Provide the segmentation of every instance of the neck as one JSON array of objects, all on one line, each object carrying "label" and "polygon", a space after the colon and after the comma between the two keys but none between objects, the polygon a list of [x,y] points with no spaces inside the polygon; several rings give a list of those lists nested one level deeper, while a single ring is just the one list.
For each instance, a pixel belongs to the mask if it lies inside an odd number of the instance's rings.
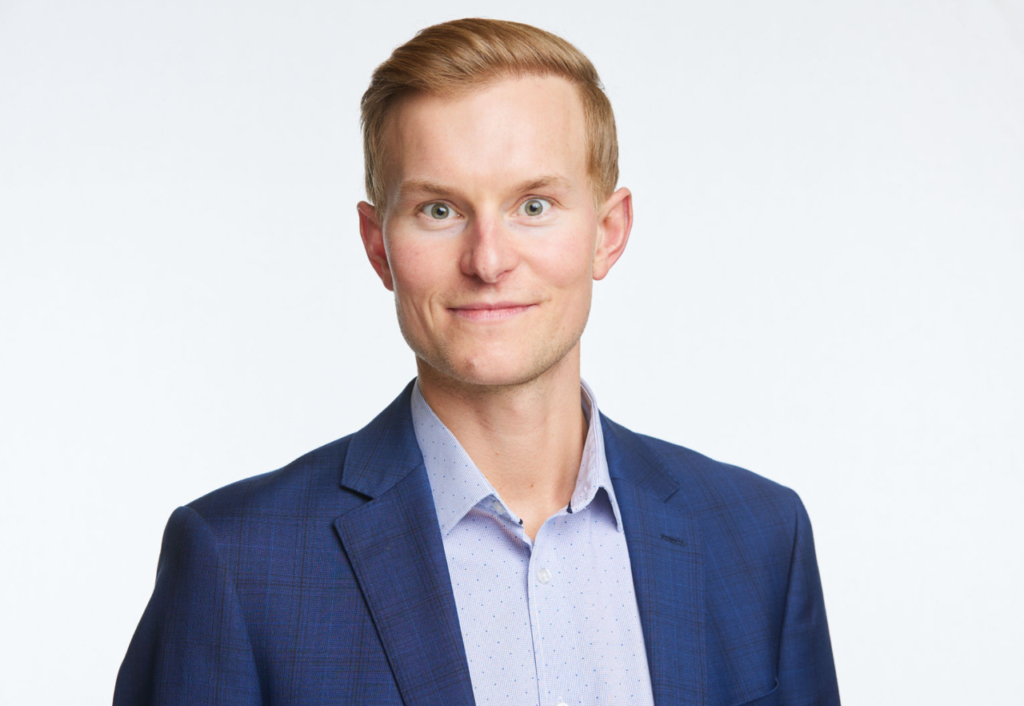
[{"label": "neck", "polygon": [[451,431],[480,470],[506,503],[522,520],[527,533],[532,539],[546,519],[569,503],[575,486],[587,430],[580,399],[579,348],[579,342],[576,347],[542,375],[522,384],[494,386],[465,384],[443,375],[418,358],[419,386],[425,400],[444,425]]}]

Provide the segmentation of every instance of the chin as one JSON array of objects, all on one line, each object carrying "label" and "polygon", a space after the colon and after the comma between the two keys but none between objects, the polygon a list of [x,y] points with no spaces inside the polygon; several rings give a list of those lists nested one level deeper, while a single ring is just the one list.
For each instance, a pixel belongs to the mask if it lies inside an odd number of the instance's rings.
[{"label": "chin", "polygon": [[498,387],[520,385],[531,381],[541,375],[548,366],[529,364],[530,356],[510,356],[506,353],[498,356],[489,356],[477,354],[460,360],[449,360],[443,371],[453,378],[465,384]]},{"label": "chin", "polygon": [[576,343],[563,342],[561,346],[543,346],[531,348],[487,347],[463,351],[448,349],[443,354],[425,355],[417,351],[420,358],[442,376],[462,385],[486,387],[506,387],[523,385],[539,378],[558,364]]},{"label": "chin", "polygon": [[477,336],[424,336],[421,331],[412,331],[411,327],[401,326],[403,322],[400,318],[400,327],[407,343],[419,359],[442,381],[446,379],[456,386],[491,387],[504,387],[517,386],[532,382],[559,364],[579,341],[579,336],[565,336],[566,331],[556,332],[564,335],[545,336],[535,332],[530,336],[510,336],[492,337],[488,340]]}]

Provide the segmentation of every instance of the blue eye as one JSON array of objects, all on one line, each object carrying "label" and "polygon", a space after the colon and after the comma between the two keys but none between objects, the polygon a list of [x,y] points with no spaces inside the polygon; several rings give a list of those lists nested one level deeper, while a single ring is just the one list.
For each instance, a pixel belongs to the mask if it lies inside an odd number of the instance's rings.
[{"label": "blue eye", "polygon": [[534,198],[526,201],[520,208],[521,213],[530,217],[534,217],[542,215],[550,209],[551,203],[545,199]]},{"label": "blue eye", "polygon": [[450,207],[443,203],[433,203],[427,205],[423,210],[434,219],[439,220],[449,219],[453,213]]}]

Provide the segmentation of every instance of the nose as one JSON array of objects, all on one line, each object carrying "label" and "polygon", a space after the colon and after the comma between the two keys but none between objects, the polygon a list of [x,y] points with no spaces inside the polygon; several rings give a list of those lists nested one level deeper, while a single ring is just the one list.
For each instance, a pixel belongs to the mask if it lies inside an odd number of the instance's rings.
[{"label": "nose", "polygon": [[464,232],[466,240],[460,265],[463,273],[468,276],[478,278],[487,284],[495,284],[502,280],[505,274],[515,268],[519,261],[519,257],[513,235],[508,229],[501,218],[476,216]]}]

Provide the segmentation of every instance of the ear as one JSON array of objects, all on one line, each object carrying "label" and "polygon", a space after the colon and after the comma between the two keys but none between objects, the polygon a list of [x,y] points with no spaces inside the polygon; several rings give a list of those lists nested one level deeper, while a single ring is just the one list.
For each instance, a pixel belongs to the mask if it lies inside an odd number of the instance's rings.
[{"label": "ear", "polygon": [[631,192],[624,187],[614,192],[605,202],[598,211],[598,231],[594,257],[593,276],[594,280],[602,280],[624,251],[629,238],[633,219]]},{"label": "ear", "polygon": [[382,220],[375,207],[362,200],[357,206],[359,217],[360,233],[367,256],[371,264],[385,286],[389,291],[393,291],[394,287],[384,242]]}]

